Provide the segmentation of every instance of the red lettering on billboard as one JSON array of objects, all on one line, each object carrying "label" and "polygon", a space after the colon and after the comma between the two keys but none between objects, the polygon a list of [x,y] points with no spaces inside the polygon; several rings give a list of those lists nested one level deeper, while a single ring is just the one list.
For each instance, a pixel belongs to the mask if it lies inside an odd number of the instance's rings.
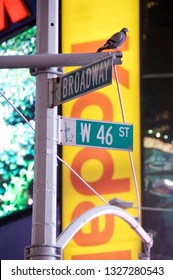
[{"label": "red lettering on billboard", "polygon": [[[74,157],[71,164],[72,168],[82,177],[83,168],[86,162],[94,160],[99,162],[101,172],[95,176],[90,181],[86,179],[90,186],[101,195],[113,194],[126,192],[130,192],[130,177],[122,177],[118,175],[118,170],[116,170],[117,164],[114,160],[109,151],[101,149],[84,148],[79,150],[77,154]],[[73,238],[74,242],[78,245],[84,248],[87,246],[99,246],[108,243],[113,238],[113,234],[116,234],[115,225],[115,218],[111,215],[105,215],[102,217],[98,217],[90,221],[87,231],[84,229],[80,229]],[[91,106],[98,107],[101,115],[100,119],[112,121],[117,117],[111,101],[107,95],[97,91],[89,94],[77,99],[76,100],[71,108],[70,117],[77,118],[84,118],[85,113],[89,108],[91,115],[91,119],[96,118],[94,117],[95,111],[90,110]],[[73,189],[83,196],[83,201],[78,203],[74,209],[70,218],[71,221],[87,210],[96,206],[93,203],[87,200],[94,196],[93,192],[83,183],[71,172],[70,175]],[[70,257],[73,259],[84,260],[88,259],[93,260],[105,259],[110,260],[117,260],[115,259],[123,260],[127,259],[128,260],[132,258],[130,249],[116,252],[113,248],[111,252],[88,253],[78,254],[74,254]],[[76,53],[92,51],[96,51],[101,44],[102,46],[105,41],[90,42],[72,45],[72,53]],[[129,88],[129,72],[123,66],[118,66],[117,68],[119,80],[120,83],[127,88]],[[121,50],[129,50],[129,39],[127,39]],[[90,170],[85,169],[85,174],[89,174]],[[92,174],[94,174],[94,167],[92,167]],[[98,172],[97,165],[95,171]],[[112,79],[115,79],[114,74]]]},{"label": "red lettering on billboard", "polygon": [[124,250],[124,251],[106,252],[97,253],[91,254],[74,255],[72,256],[72,260],[131,260],[132,258],[131,254],[131,250]]},{"label": "red lettering on billboard", "polygon": [[[31,15],[23,0],[0,0],[0,32],[8,27],[8,18],[9,17],[12,23],[16,23],[30,16]],[[8,15],[8,17],[6,16]]]},{"label": "red lettering on billboard", "polygon": [[[104,218],[104,227],[101,231],[99,225],[99,217],[96,218],[90,221],[90,232],[88,233],[83,232],[83,229],[79,230],[73,238],[76,243],[80,246],[93,246],[107,243],[110,239],[111,238],[114,231],[114,216],[112,215],[105,215]],[[77,206],[74,210],[72,216],[72,220],[73,220],[81,214],[86,211],[95,206],[92,202],[85,201],[81,203],[77,205]]]},{"label": "red lettering on billboard", "polygon": [[[101,109],[103,116],[102,120],[112,121],[113,119],[113,107],[111,102],[109,98],[105,95],[100,92],[93,92],[88,95],[82,96],[82,98],[77,99],[77,100],[73,106],[72,108],[71,117],[76,118],[82,118],[82,115],[81,117],[83,110],[84,110],[89,106],[97,106]],[[91,118],[92,120],[92,115]],[[106,107],[106,111],[105,109]]]},{"label": "red lettering on billboard", "polygon": [[[75,157],[72,163],[72,168],[81,176],[82,176],[81,171],[83,164],[87,161],[92,160],[94,159],[99,161],[103,166],[103,172],[101,177],[96,181],[92,182],[87,182],[100,194],[107,194],[116,193],[129,192],[130,190],[130,178],[125,178],[113,179],[114,169],[116,168],[114,165],[113,160],[111,156],[107,150],[95,149],[90,148],[87,148],[80,150],[76,156]],[[89,189],[77,178],[76,178],[75,174],[71,172],[71,180],[74,188],[81,194],[91,196],[89,195],[93,195],[93,192]]]}]

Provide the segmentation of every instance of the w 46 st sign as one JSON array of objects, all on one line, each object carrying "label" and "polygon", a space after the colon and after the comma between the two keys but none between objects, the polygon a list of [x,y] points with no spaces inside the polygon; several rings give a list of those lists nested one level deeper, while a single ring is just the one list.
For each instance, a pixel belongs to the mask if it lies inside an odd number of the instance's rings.
[{"label": "w 46 st sign", "polygon": [[77,146],[76,145],[82,146],[112,149],[125,150],[133,150],[133,125],[131,124],[118,123],[88,120],[80,119],[66,118],[59,116],[58,133],[58,144]]}]

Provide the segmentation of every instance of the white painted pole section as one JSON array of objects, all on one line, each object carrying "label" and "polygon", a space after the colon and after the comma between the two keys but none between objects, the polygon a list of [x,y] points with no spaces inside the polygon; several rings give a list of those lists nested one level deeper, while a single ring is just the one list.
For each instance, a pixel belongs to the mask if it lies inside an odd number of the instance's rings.
[{"label": "white painted pole section", "polygon": [[117,216],[127,222],[134,231],[139,235],[143,242],[150,244],[152,241],[151,236],[149,236],[136,220],[127,212],[118,207],[109,205],[103,205],[105,206],[100,206],[92,208],[85,212],[73,221],[71,223],[59,236],[56,243],[58,248],[59,248],[63,249],[73,236],[87,223],[93,219],[99,216],[106,214]]},{"label": "white painted pole section", "polygon": [[[35,259],[54,259],[52,250],[56,244],[56,193],[57,177],[56,173],[57,161],[57,145],[56,141],[57,127],[56,121],[57,115],[57,108],[49,109],[48,106],[48,78],[54,78],[53,74],[38,73],[36,79],[36,116],[35,139],[34,179],[33,194],[33,206],[32,229],[32,244],[31,255],[35,256]],[[53,53],[58,53],[58,0],[37,0],[37,52],[42,54]]]}]

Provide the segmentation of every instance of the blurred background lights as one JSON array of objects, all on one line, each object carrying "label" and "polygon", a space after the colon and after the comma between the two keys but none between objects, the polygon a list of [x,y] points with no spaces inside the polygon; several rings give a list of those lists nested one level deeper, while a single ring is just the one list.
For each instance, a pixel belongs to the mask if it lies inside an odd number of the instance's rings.
[{"label": "blurred background lights", "polygon": [[157,138],[160,138],[161,134],[160,132],[157,132],[156,135]]}]

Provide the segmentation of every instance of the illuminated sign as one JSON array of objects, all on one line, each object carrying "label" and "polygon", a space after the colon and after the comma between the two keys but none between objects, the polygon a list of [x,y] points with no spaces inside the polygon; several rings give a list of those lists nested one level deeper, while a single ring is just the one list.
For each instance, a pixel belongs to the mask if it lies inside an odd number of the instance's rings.
[{"label": "illuminated sign", "polygon": [[2,42],[19,33],[28,26],[27,27],[35,25],[36,17],[36,0],[0,0],[0,42]]},{"label": "illuminated sign", "polygon": [[[7,218],[7,216],[12,218],[14,213],[17,219],[21,215],[23,215],[21,211],[28,209],[32,203],[32,188],[34,172],[33,168],[34,166],[34,131],[31,130],[29,126],[25,126],[25,124],[20,117],[17,116],[15,110],[13,110],[5,100],[1,96],[0,123],[1,131],[0,146],[1,169],[0,180],[0,197],[1,201],[0,210],[0,222],[2,225]],[[30,116],[28,120],[34,120],[35,84],[35,78],[30,76],[27,69],[6,69],[5,71],[1,70],[1,82],[2,96],[8,95],[10,102],[16,106],[16,102],[18,102],[17,106],[25,108],[25,115]],[[28,55],[35,52],[36,28],[33,27],[6,41],[0,45],[0,53],[2,56],[11,54],[18,55],[18,53]],[[32,42],[32,45],[28,49],[28,42]],[[14,165],[8,164],[13,161]],[[30,95],[30,100],[26,97]],[[21,46],[21,41],[22,43],[22,49]]]},{"label": "illuminated sign", "polygon": [[[105,1],[101,0],[99,2],[90,0],[70,0],[68,1],[62,1],[62,49],[63,53],[71,53],[96,52],[99,47],[104,44],[111,35],[125,27],[129,29],[128,37],[125,44],[121,48],[123,55],[123,64],[117,68],[125,114],[127,122],[133,124],[134,130],[133,156],[136,174],[140,186],[140,144],[139,75],[139,0],[132,0],[116,1],[116,7],[114,0],[109,0],[109,5],[105,5]],[[83,147],[64,146],[62,151],[64,160],[96,191],[108,201],[117,198],[132,202],[136,208],[137,206],[134,183],[128,152],[106,149]],[[124,222],[110,215],[94,218],[90,223],[86,224],[73,238],[68,244],[64,251],[64,259],[69,259],[73,260],[80,259],[138,259],[138,254],[141,249],[141,243],[138,237],[128,228]],[[122,117],[114,74],[112,77],[112,85],[105,87],[91,93],[75,99],[62,105],[63,117],[81,119],[90,119],[101,122],[122,122]],[[102,203],[76,176],[65,167],[63,167],[62,182],[63,180],[62,193],[63,197],[62,206],[62,212],[63,230],[74,219],[87,210]],[[137,215],[136,209],[130,209],[130,214]],[[103,128],[100,132],[100,139],[102,136]],[[115,7],[117,12],[115,21]]]}]

